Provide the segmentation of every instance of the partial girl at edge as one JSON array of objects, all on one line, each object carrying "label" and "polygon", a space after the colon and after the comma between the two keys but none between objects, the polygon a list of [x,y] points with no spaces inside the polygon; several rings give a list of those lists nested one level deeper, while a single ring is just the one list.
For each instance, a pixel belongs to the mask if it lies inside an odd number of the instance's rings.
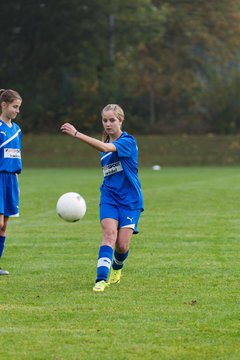
[{"label": "partial girl at edge", "polygon": [[[8,221],[11,216],[19,216],[19,197],[18,174],[20,174],[22,169],[21,152],[21,145],[22,135],[20,127],[13,121],[18,115],[22,103],[22,99],[18,92],[14,90],[8,89],[7,90],[1,89],[0,92],[0,105],[1,109],[0,122],[0,261],[3,253],[6,240]],[[9,271],[0,268],[0,275],[9,275]]]}]

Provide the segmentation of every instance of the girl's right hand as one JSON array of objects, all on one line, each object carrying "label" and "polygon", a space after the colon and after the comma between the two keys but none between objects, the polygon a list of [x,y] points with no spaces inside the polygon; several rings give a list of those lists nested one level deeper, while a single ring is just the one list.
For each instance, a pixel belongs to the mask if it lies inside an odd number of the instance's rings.
[{"label": "girl's right hand", "polygon": [[65,133],[71,136],[75,136],[77,132],[76,128],[74,126],[69,123],[66,123],[62,125],[60,129],[63,133]]}]

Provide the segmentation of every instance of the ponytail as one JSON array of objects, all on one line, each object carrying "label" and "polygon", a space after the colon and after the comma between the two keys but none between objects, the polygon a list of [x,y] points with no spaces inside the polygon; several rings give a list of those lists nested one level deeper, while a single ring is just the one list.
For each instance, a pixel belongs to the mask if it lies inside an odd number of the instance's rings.
[{"label": "ponytail", "polygon": [[105,132],[107,131],[103,131],[102,136],[102,142],[106,143],[109,139],[109,135]]}]

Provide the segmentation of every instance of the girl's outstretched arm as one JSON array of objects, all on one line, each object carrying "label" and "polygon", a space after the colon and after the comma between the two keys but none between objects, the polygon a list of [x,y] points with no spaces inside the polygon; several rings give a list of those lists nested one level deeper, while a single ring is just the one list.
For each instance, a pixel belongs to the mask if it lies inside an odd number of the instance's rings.
[{"label": "girl's outstretched arm", "polygon": [[115,145],[111,143],[105,143],[99,140],[92,137],[86,135],[77,131],[75,127],[71,124],[70,123],[66,123],[62,125],[60,129],[64,133],[74,137],[80,140],[94,148],[99,151],[104,152],[115,152],[117,151]]}]

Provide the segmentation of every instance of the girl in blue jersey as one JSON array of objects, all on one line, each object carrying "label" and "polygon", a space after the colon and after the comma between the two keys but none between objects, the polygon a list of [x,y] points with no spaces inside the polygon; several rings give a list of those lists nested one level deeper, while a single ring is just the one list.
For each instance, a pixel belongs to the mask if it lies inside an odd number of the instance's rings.
[{"label": "girl in blue jersey", "polygon": [[[22,167],[21,158],[21,130],[17,124],[12,121],[18,115],[22,101],[21,96],[16,91],[9,89],[8,90],[0,89],[0,106],[1,110],[0,121],[0,258],[2,256],[6,239],[6,232],[9,216],[18,216],[19,208],[19,194],[17,174],[21,172]],[[9,272],[0,268],[0,275],[8,275]]]},{"label": "girl in blue jersey", "polygon": [[103,182],[100,189],[101,193],[100,204],[100,218],[102,229],[102,240],[98,257],[96,282],[92,291],[101,292],[112,283],[119,283],[123,266],[128,254],[130,241],[133,234],[138,232],[137,226],[140,215],[143,210],[143,200],[140,182],[138,176],[138,149],[136,141],[134,137],[121,130],[124,119],[124,113],[121,107],[115,104],[108,104],[102,111],[102,122],[104,130],[103,142],[78,132],[75,127],[66,122],[61,128],[62,132],[75,137],[101,152],[101,162],[104,178]]}]

